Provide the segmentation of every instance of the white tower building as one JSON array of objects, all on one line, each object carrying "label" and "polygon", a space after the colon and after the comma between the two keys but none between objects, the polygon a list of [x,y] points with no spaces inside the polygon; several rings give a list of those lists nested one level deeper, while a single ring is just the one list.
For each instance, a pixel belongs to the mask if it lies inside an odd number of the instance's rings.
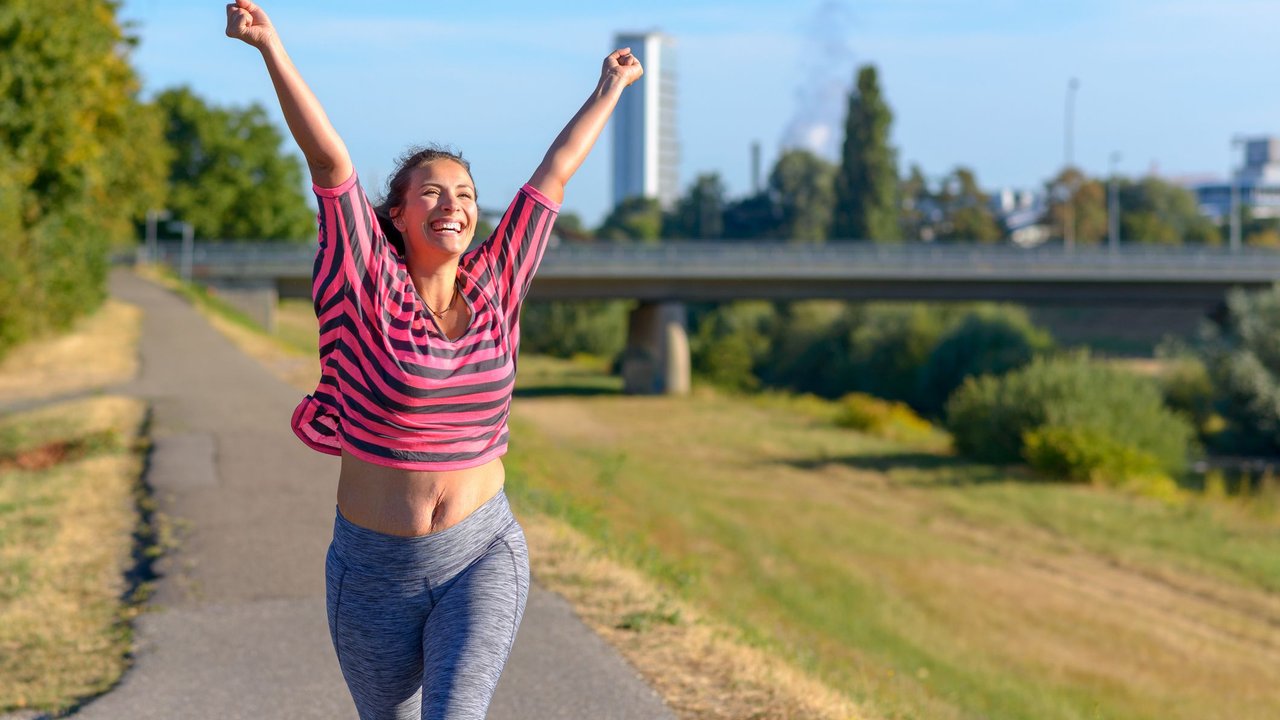
[{"label": "white tower building", "polygon": [[679,148],[676,129],[676,103],[675,40],[659,32],[643,33],[619,33],[615,39],[615,48],[629,47],[644,69],[644,76],[623,94],[612,118],[614,139],[613,170],[613,202],[615,206],[625,198],[637,196],[657,198],[663,208],[671,208],[679,194]]}]

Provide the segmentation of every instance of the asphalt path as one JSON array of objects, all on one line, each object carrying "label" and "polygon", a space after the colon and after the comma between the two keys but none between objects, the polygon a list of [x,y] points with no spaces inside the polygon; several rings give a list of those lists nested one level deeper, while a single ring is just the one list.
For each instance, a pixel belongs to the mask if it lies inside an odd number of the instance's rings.
[{"label": "asphalt path", "polygon": [[[177,526],[181,544],[156,565],[161,574],[149,608],[135,623],[135,663],[115,689],[85,706],[74,716],[86,720],[115,719],[356,718],[356,713],[341,676],[329,638],[324,601],[324,557],[332,530],[338,460],[307,449],[289,431],[289,417],[301,395],[235,348],[180,297],[120,269],[111,275],[111,294],[144,310],[140,377],[120,390],[147,400],[152,409],[151,433],[154,445],[146,477],[162,510]],[[488,714],[492,720],[579,718],[633,720],[675,717],[621,657],[578,620],[564,600],[534,585],[511,658]]]}]

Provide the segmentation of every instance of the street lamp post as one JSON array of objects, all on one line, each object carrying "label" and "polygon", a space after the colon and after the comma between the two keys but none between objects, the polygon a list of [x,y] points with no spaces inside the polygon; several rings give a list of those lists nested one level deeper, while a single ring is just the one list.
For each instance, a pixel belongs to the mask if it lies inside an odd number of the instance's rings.
[{"label": "street lamp post", "polygon": [[192,274],[194,247],[193,239],[194,229],[190,223],[183,221],[175,221],[170,223],[170,228],[180,229],[182,234],[182,248],[180,260],[180,276],[185,281],[190,282]]},{"label": "street lamp post", "polygon": [[149,209],[146,214],[146,236],[145,241],[147,262],[158,262],[158,248],[157,225],[158,221],[167,220],[171,217],[171,213],[167,210],[163,209]]},{"label": "street lamp post", "polygon": [[[1073,166],[1073,135],[1075,96],[1079,86],[1078,78],[1071,77],[1068,84],[1065,109],[1064,138],[1065,172],[1069,173]],[[1067,198],[1064,210],[1064,224],[1063,233],[1065,250],[1073,250],[1075,238],[1074,195],[1074,184],[1067,174],[1066,181]]]},{"label": "street lamp post", "polygon": [[1110,156],[1109,198],[1108,207],[1108,237],[1109,249],[1113,252],[1118,252],[1120,240],[1120,218],[1118,192],[1117,166],[1121,158],[1121,154],[1117,151],[1113,151]]},{"label": "street lamp post", "polygon": [[1231,191],[1229,214],[1229,248],[1231,253],[1238,253],[1241,248],[1241,223],[1240,174],[1235,165],[1235,157],[1236,149],[1244,143],[1244,138],[1235,135],[1231,140],[1230,147],[1229,180]]}]

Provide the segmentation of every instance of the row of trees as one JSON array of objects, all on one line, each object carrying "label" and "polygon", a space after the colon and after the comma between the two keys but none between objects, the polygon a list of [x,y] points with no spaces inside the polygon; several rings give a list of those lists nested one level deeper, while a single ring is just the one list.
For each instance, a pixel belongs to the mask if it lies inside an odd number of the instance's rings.
[{"label": "row of trees", "polygon": [[53,5],[43,0],[7,0],[0,8],[0,131],[0,339],[0,353],[36,333],[65,326],[103,301],[109,249],[136,242],[147,210],[167,207],[174,219],[192,223],[198,236],[224,238],[300,238],[308,236],[312,215],[301,189],[302,169],[296,159],[281,152],[282,137],[261,108],[223,109],[211,106],[186,89],[168,90],[148,102],[141,99],[139,78],[129,62],[129,50],[136,44],[116,19],[118,3],[111,0],[63,0]]},{"label": "row of trees", "polygon": [[[619,241],[784,239],[807,244],[838,240],[999,242],[1011,232],[992,206],[973,169],[960,166],[940,177],[931,177],[915,164],[900,178],[895,149],[888,143],[893,115],[882,93],[874,66],[863,66],[857,72],[856,89],[849,97],[842,156],[838,165],[801,148],[786,149],[775,162],[764,189],[742,198],[728,198],[723,181],[717,173],[700,174],[666,213],[656,200],[636,197],[622,201],[592,233],[571,217],[567,224],[569,237]],[[1219,244],[1225,232],[1199,213],[1193,193],[1153,176],[1138,179],[1116,178],[1121,236],[1127,242],[1170,244],[1183,242]],[[1042,193],[1047,200],[1035,219],[1047,229],[1051,241],[1061,241],[1068,222],[1073,225],[1075,242],[1088,245],[1106,242],[1108,230],[1108,180],[1086,177],[1078,168],[1068,168],[1046,182]],[[1280,245],[1280,221],[1247,219],[1245,240],[1257,244]]]}]

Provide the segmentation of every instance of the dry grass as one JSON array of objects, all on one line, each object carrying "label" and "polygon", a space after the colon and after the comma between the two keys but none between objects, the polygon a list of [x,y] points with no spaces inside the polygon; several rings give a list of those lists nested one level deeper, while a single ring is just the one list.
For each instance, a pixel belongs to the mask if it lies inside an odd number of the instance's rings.
[{"label": "dry grass", "polygon": [[141,312],[136,307],[109,299],[97,312],[78,321],[71,331],[59,336],[40,339],[15,348],[0,364],[0,402],[8,403],[62,395],[124,382],[136,375],[138,366],[136,348],[140,327]]},{"label": "dry grass", "polygon": [[133,534],[139,522],[136,495],[142,465],[140,439],[146,408],[142,402],[129,398],[108,396],[59,404],[8,418],[0,426],[0,441],[7,456],[22,456],[49,444],[88,438],[75,458],[36,470],[24,470],[14,466],[0,469],[0,711],[27,708],[59,712],[114,685],[126,667],[130,641],[128,621],[134,611],[125,601],[125,573],[132,563]]}]

